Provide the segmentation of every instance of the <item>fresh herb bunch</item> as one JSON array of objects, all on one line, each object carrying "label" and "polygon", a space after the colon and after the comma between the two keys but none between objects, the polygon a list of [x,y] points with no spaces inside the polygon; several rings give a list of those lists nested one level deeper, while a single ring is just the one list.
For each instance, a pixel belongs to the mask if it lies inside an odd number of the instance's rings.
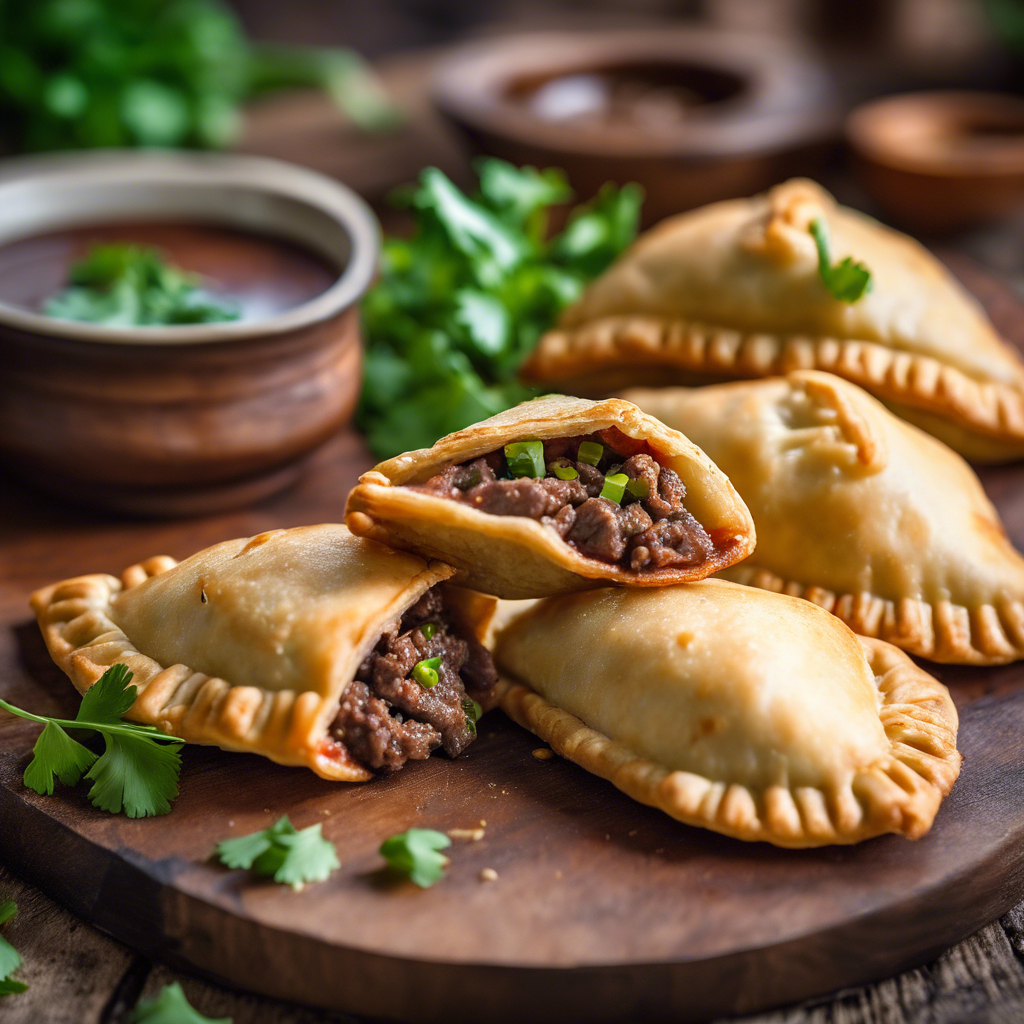
[{"label": "fresh herb bunch", "polygon": [[300,831],[295,829],[288,817],[284,816],[273,826],[252,834],[223,841],[217,847],[216,854],[224,865],[236,869],[251,869],[280,883],[289,885],[298,890],[308,883],[323,881],[340,866],[334,845],[322,836],[322,824],[316,824]]},{"label": "fresh herb bunch", "polygon": [[125,243],[95,245],[84,260],[72,266],[69,273],[70,287],[47,300],[42,308],[47,315],[58,318],[119,327],[192,324],[231,321],[239,318],[241,312],[235,305],[209,295],[198,288],[198,277],[166,263],[159,250]]},{"label": "fresh herb bunch", "polygon": [[[28,988],[25,984],[12,978],[11,975],[19,969],[22,963],[22,959],[20,955],[9,942],[0,935],[0,997],[23,992]],[[12,901],[1,901],[0,906],[0,928],[9,921],[17,914],[17,905]]]},{"label": "fresh herb bunch", "polygon": [[439,851],[451,846],[451,839],[443,833],[434,830],[414,828],[386,839],[378,850],[391,870],[407,876],[413,883],[422,888],[429,888],[443,877],[449,859]]},{"label": "fresh herb bunch", "polygon": [[871,273],[863,263],[855,262],[848,256],[838,263],[832,265],[830,250],[830,239],[827,226],[823,220],[817,218],[810,224],[810,231],[815,241],[818,253],[819,267],[819,274],[827,289],[835,299],[848,303],[855,303],[871,288]]},{"label": "fresh herb bunch", "polygon": [[375,454],[383,458],[433,444],[438,438],[532,397],[534,393],[516,381],[517,368],[555,318],[635,238],[642,195],[639,185],[605,186],[594,200],[571,211],[564,231],[548,238],[548,209],[573,197],[562,171],[519,168],[493,158],[478,162],[479,193],[468,198],[437,168],[427,168],[406,198],[416,221],[413,237],[385,239],[382,280],[367,294],[362,307],[366,346],[364,385],[357,421]]},{"label": "fresh herb bunch", "polygon": [[[24,774],[24,785],[42,795],[53,795],[57,778],[65,785],[74,786],[84,777],[92,782],[88,798],[98,809],[135,818],[168,814],[178,791],[182,741],[151,727],[125,722],[122,717],[136,701],[137,688],[129,683],[133,675],[124,664],[116,664],[105,671],[101,677],[85,694],[75,720],[66,720],[35,715],[17,708],[0,698],[0,707],[13,714],[45,726],[34,747],[33,757]],[[98,755],[68,734],[67,729],[94,731],[103,736],[105,751]]]},{"label": "fresh herb bunch", "polygon": [[306,50],[251,44],[230,8],[217,0],[0,0],[0,119],[7,144],[21,150],[138,146],[220,148],[232,142],[239,132],[239,104],[259,91],[290,86],[315,86],[325,89],[360,127],[373,129],[393,125],[397,116],[372,73],[356,54],[347,50]]},{"label": "fresh herb bunch", "polygon": [[196,1011],[188,1001],[180,984],[173,983],[164,987],[156,998],[140,1001],[128,1019],[129,1024],[232,1024],[232,1018],[209,1018]]}]

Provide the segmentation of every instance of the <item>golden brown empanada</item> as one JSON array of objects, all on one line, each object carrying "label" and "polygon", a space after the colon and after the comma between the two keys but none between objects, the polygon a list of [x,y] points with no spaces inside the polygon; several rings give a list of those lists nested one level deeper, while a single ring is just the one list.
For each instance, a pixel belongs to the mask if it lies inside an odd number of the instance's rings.
[{"label": "golden brown empanada", "polygon": [[[624,387],[772,376],[803,368],[831,371],[869,390],[899,414],[939,437],[969,458],[998,461],[1024,455],[1024,365],[1018,353],[1001,341],[978,305],[928,251],[913,240],[835,202],[815,183],[796,179],[752,199],[721,202],[666,221],[642,237],[564,313],[559,328],[547,334],[522,369],[526,380],[579,394],[603,394]],[[865,264],[872,274],[870,290],[854,303],[834,299],[820,278],[816,245],[808,228],[817,218],[827,225],[834,262],[849,256]]]},{"label": "golden brown empanada", "polygon": [[[111,664],[124,663],[132,670],[139,695],[128,717],[192,742],[263,755],[282,764],[307,766],[327,780],[362,781],[372,778],[371,768],[396,768],[442,744],[454,755],[475,736],[473,700],[490,707],[496,679],[490,657],[480,643],[496,602],[454,587],[433,588],[452,575],[453,569],[352,536],[344,526],[324,525],[276,531],[217,544],[180,563],[162,556],[128,568],[121,581],[109,575],[83,576],[44,588],[31,598],[51,656],[83,694]],[[427,687],[408,676],[413,663],[439,656],[434,685]]]},{"label": "golden brown empanada", "polygon": [[550,396],[525,403],[440,440],[431,448],[403,454],[364,474],[348,499],[345,519],[352,532],[456,566],[460,583],[503,598],[537,597],[609,583],[654,586],[702,578],[743,558],[754,548],[751,516],[727,479],[695,445],[628,403],[613,399],[597,402],[563,396]]},{"label": "golden brown empanada", "polygon": [[502,709],[562,754],[637,799],[683,821],[745,840],[762,840],[790,848],[852,843],[891,831],[914,839],[926,833],[959,772],[956,710],[946,688],[890,644],[855,636],[841,621],[811,603],[716,579],[656,590],[609,588],[543,600],[506,628],[497,639],[496,660],[505,678]]},{"label": "golden brown empanada", "polygon": [[996,664],[1024,657],[1024,559],[1012,547],[974,472],[957,454],[918,429],[899,420],[863,390],[829,374],[803,370],[785,378],[698,388],[632,389],[622,396],[694,439],[730,477],[752,511],[758,544],[749,560],[724,572],[727,579],[810,599],[843,619],[856,633],[881,638],[914,654],[942,662]]}]

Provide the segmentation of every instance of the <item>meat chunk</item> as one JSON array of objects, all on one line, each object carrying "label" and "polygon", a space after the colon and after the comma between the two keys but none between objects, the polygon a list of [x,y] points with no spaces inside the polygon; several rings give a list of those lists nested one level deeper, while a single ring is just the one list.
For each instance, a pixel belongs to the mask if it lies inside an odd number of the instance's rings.
[{"label": "meat chunk", "polygon": [[671,468],[660,466],[650,455],[641,454],[630,457],[623,465],[622,471],[632,479],[643,479],[648,485],[648,495],[643,500],[644,507],[655,521],[665,519],[686,511],[684,501],[686,490],[678,475]]},{"label": "meat chunk", "polygon": [[657,521],[648,529],[636,535],[632,542],[630,554],[630,567],[635,571],[673,566],[691,566],[703,563],[713,554],[713,543],[703,527],[686,511],[682,518]]},{"label": "meat chunk", "polygon": [[612,563],[618,563],[625,552],[626,542],[621,530],[618,516],[619,506],[606,498],[590,498],[576,509],[575,521],[565,537],[583,554]]},{"label": "meat chunk", "polygon": [[522,478],[511,480],[497,480],[479,485],[466,493],[465,501],[473,507],[490,514],[524,516],[536,519],[557,514],[563,506],[579,504],[586,500],[587,494],[579,480],[560,480],[556,478]]}]

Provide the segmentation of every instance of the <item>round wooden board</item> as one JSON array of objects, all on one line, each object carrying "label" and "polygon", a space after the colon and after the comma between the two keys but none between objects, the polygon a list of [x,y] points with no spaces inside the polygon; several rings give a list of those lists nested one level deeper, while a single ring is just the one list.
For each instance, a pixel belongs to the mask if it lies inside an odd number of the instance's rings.
[{"label": "round wooden board", "polygon": [[[410,1021],[694,1020],[767,1007],[879,978],[925,960],[1012,906],[1024,888],[1024,665],[985,670],[935,667],[961,705],[964,771],[928,837],[916,843],[889,836],[853,847],[794,852],[738,842],[677,824],[565,761],[533,758],[539,742],[495,712],[483,721],[478,742],[456,762],[439,756],[363,786],[343,786],[255,758],[200,748],[186,749],[180,796],[167,817],[135,821],[95,812],[80,789],[44,799],[24,789],[20,779],[37,729],[19,719],[0,718],[0,859],[88,920],[138,949],[256,992],[371,1016]],[[44,715],[73,713],[78,698],[51,662],[24,603],[33,587],[85,571],[114,571],[156,552],[182,557],[211,542],[281,526],[338,519],[348,487],[369,459],[356,438],[346,433],[324,451],[296,489],[242,513],[184,522],[127,522],[56,508],[7,479],[0,479],[5,499],[0,518],[0,695]],[[329,881],[298,893],[218,867],[209,858],[216,841],[264,827],[286,812],[299,828],[321,820],[343,863]],[[484,839],[455,842],[448,877],[428,892],[387,878],[375,850],[383,838],[410,827],[475,828],[484,820]],[[1024,466],[987,469],[981,474],[1018,547],[1024,547]],[[1017,301],[986,279],[958,266],[1010,338],[1024,337],[1024,316]],[[480,881],[484,867],[497,871],[497,881]]]}]

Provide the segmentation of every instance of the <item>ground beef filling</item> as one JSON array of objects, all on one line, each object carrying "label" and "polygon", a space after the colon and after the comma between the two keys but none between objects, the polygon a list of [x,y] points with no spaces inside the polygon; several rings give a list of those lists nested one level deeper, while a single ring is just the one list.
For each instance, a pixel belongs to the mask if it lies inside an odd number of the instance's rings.
[{"label": "ground beef filling", "polygon": [[[489,654],[473,634],[459,635],[453,628],[441,592],[431,589],[397,621],[388,626],[344,694],[330,733],[357,759],[373,769],[398,769],[409,759],[424,759],[439,745],[451,756],[457,756],[476,736],[471,700],[489,707],[497,677]],[[414,667],[421,661],[440,656],[437,685],[427,689],[411,676]]]},{"label": "ground beef filling", "polygon": [[[685,486],[674,471],[659,464],[649,453],[622,455],[604,443],[598,435],[554,439],[543,443],[547,476],[511,478],[503,450],[455,466],[413,488],[461,502],[491,514],[530,517],[552,527],[568,543],[586,556],[640,572],[669,567],[688,567],[704,563],[714,554],[714,544],[706,531],[685,507]],[[601,496],[607,474],[620,473],[646,485],[646,496],[637,497],[626,493],[620,503]],[[582,442],[602,443],[603,455],[596,466],[578,460],[579,449]],[[554,475],[555,467],[576,472],[574,479],[564,480]]]}]

